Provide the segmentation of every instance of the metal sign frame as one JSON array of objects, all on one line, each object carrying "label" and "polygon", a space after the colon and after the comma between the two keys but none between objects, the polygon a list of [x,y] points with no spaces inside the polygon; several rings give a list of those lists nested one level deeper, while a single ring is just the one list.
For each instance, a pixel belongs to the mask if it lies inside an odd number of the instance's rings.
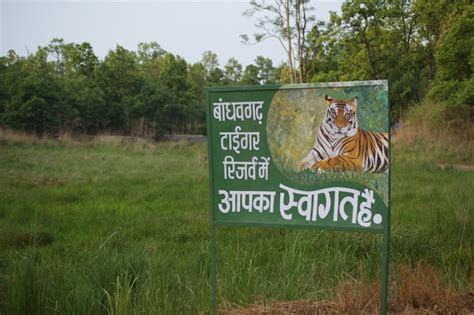
[{"label": "metal sign frame", "polygon": [[216,264],[217,248],[216,229],[218,225],[230,225],[272,227],[298,228],[324,230],[351,231],[378,233],[382,234],[381,282],[381,291],[380,314],[386,314],[387,309],[389,261],[390,237],[391,177],[391,140],[390,125],[388,125],[388,139],[389,143],[388,154],[388,197],[386,201],[386,212],[383,227],[377,230],[340,226],[320,226],[296,224],[287,224],[256,222],[243,222],[221,221],[216,218],[215,209],[215,175],[213,149],[213,143],[215,144],[217,140],[213,139],[212,120],[212,104],[211,99],[213,95],[230,92],[255,93],[268,91],[289,90],[352,87],[383,86],[387,95],[387,116],[390,112],[390,104],[388,98],[388,82],[384,80],[377,80],[373,81],[360,81],[325,83],[295,84],[279,85],[249,86],[219,87],[208,88],[206,92],[206,118],[208,141],[208,151],[209,171],[211,211],[210,216],[210,226],[211,242],[210,246],[211,262],[211,314],[216,314],[217,300],[217,268]]}]

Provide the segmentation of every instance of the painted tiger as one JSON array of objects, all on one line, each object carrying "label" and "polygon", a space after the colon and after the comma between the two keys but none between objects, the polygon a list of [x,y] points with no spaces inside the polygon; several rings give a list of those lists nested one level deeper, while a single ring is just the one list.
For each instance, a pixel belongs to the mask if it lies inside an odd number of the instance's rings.
[{"label": "painted tiger", "polygon": [[345,171],[361,171],[377,173],[386,172],[388,169],[388,133],[384,132],[369,132],[358,127],[358,122],[356,112],[358,104],[357,96],[350,100],[336,100],[326,94],[325,99],[328,105],[324,118],[319,128],[314,146],[304,159],[298,164],[299,170],[309,169],[320,172],[328,170]]}]

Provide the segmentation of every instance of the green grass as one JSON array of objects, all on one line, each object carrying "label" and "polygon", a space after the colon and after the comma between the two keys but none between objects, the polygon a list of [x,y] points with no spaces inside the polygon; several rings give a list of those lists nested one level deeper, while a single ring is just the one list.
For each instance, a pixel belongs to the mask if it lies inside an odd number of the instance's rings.
[{"label": "green grass", "polygon": [[[208,312],[210,305],[210,253],[208,172],[205,145],[165,144],[156,145],[59,142],[44,142],[29,144],[0,139],[0,314],[191,314]],[[361,271],[371,279],[377,279],[380,269],[380,236],[372,234],[260,228],[222,227],[218,229],[218,299],[221,306],[245,305],[264,300],[328,299],[342,280],[360,277]],[[442,282],[463,292],[470,284],[474,242],[473,199],[474,172],[464,172],[453,169],[440,170],[432,156],[423,159],[423,148],[395,145],[392,173],[392,225],[391,272],[398,266],[422,261],[434,267]]]}]

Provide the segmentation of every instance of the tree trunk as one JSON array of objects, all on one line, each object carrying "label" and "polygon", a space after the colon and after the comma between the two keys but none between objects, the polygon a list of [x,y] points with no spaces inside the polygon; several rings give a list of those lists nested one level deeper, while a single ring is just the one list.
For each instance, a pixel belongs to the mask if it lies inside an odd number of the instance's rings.
[{"label": "tree trunk", "polygon": [[303,50],[302,43],[302,25],[301,20],[302,22],[301,11],[301,1],[303,0],[296,0],[295,11],[295,15],[297,34],[297,51],[299,67],[299,79],[300,83],[304,83],[303,72],[303,67],[304,67],[303,63],[302,48]]},{"label": "tree trunk", "polygon": [[434,80],[435,78],[434,60],[434,57],[433,52],[431,48],[431,45],[429,45],[428,55],[429,73],[430,80]]},{"label": "tree trunk", "polygon": [[[435,63],[433,51],[433,42],[436,43],[436,39],[437,37],[435,32],[431,32],[430,33],[430,29],[426,26],[425,27],[426,39],[428,43],[427,47],[428,49],[428,55],[429,75],[430,81],[435,79]],[[434,42],[429,34],[433,33],[434,37]]]},{"label": "tree trunk", "polygon": [[370,45],[370,41],[367,38],[364,33],[362,33],[363,41],[365,45],[366,50],[371,70],[371,79],[373,80],[377,80],[378,78],[376,67],[376,62]]},{"label": "tree trunk", "polygon": [[287,44],[288,60],[290,71],[290,82],[293,83],[295,82],[295,76],[293,64],[293,60],[292,43],[291,37],[290,18],[290,4],[289,0],[286,0],[284,4],[285,6],[286,29]]}]

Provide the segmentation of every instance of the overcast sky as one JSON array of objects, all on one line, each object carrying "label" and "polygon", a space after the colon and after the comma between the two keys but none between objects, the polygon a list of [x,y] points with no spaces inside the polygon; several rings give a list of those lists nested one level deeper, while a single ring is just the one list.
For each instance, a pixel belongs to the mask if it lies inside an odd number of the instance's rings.
[{"label": "overcast sky", "polygon": [[[242,16],[242,12],[249,7],[249,0],[229,1],[130,1],[90,0],[86,1],[58,0],[54,1],[36,0],[0,0],[0,54],[4,55],[9,49],[13,49],[21,55],[35,51],[38,46],[46,46],[53,37],[61,37],[67,42],[91,42],[96,54],[102,59],[109,50],[118,44],[135,51],[138,43],[154,41],[158,42],[163,49],[183,57],[189,62],[199,62],[204,51],[210,50],[217,53],[221,66],[231,57],[235,57],[244,65],[252,63],[256,56],[261,55],[272,59],[276,65],[285,60],[285,53],[276,41],[270,39],[257,45],[242,45],[239,35],[255,33],[255,19]],[[311,5],[317,8],[315,12],[318,20],[328,20],[329,11],[338,11],[343,0],[313,0]]]}]

